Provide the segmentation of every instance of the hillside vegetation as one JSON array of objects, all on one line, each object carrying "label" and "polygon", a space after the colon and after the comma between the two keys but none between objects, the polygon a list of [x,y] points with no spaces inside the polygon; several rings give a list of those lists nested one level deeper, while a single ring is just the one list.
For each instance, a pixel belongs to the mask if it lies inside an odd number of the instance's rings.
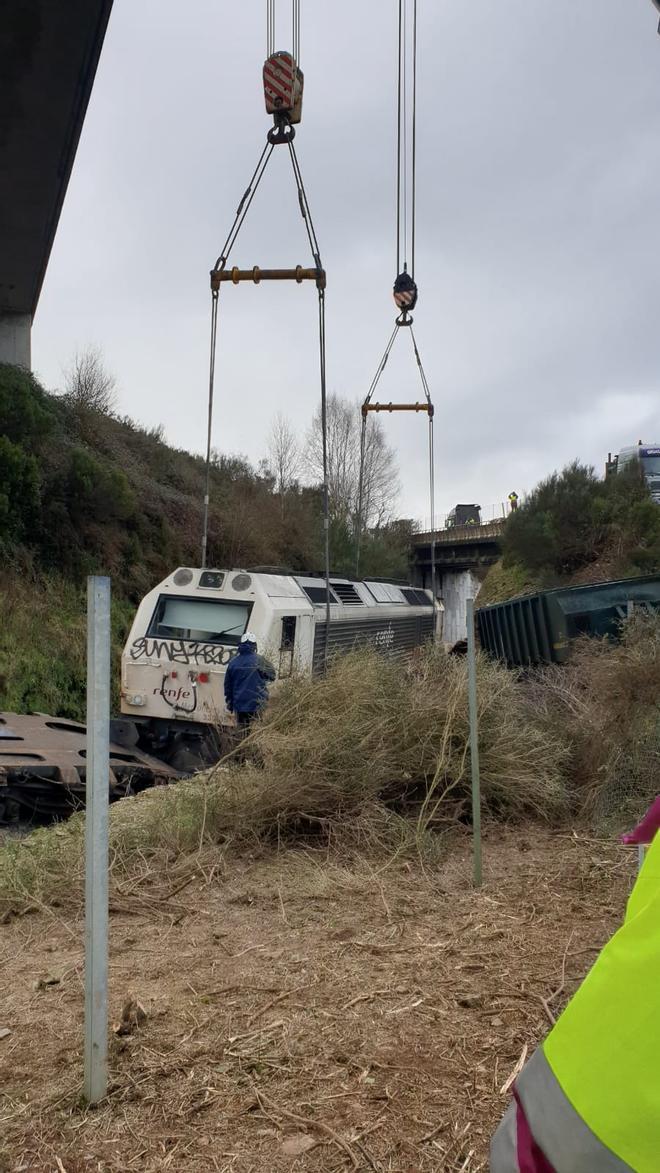
[{"label": "hillside vegetation", "polygon": [[[50,395],[26,372],[0,363],[0,463],[4,471],[0,491],[0,551],[6,564],[56,571],[79,583],[89,573],[110,573],[119,591],[135,600],[179,563],[197,564],[200,554],[205,473],[204,458],[166,445],[159,429],[147,430],[126,419],[63,396]],[[245,456],[215,454],[211,470],[209,542],[209,563],[220,566],[285,565],[297,571],[322,566],[321,490],[294,482],[278,493],[275,478],[263,465],[257,470]],[[366,573],[405,574],[407,524],[393,521],[370,534],[362,556]],[[338,522],[331,533],[334,570],[349,570],[354,552]]]},{"label": "hillside vegetation", "polygon": [[632,464],[615,476],[600,481],[592,468],[575,462],[541,482],[509,518],[504,531],[502,559],[488,572],[479,596],[480,606],[542,589],[660,572],[660,509],[651,499],[640,466]]},{"label": "hillside vegetation", "polygon": [[[28,372],[0,363],[0,559],[0,710],[43,710],[72,718],[84,718],[85,612],[85,578],[95,572],[112,576],[114,653],[117,660],[135,605],[143,595],[178,565],[199,563],[205,474],[204,458],[166,445],[159,429],[147,430],[82,397],[48,394]],[[258,469],[244,456],[216,454],[211,468],[209,562],[217,566],[280,565],[296,570],[319,568],[323,562],[320,488],[293,481],[281,484],[262,462]],[[410,524],[392,521],[371,531],[363,542],[362,564],[366,573],[404,577]],[[347,518],[336,517],[331,528],[333,568],[339,572],[352,568],[353,552]]]}]

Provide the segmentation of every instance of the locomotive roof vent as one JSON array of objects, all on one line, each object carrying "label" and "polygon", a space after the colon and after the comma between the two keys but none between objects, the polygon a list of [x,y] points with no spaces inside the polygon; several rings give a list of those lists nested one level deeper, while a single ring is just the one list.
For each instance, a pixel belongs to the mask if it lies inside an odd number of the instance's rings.
[{"label": "locomotive roof vent", "polygon": [[249,589],[252,584],[252,579],[250,575],[245,572],[240,572],[234,576],[231,583],[232,589],[239,591],[244,591]]},{"label": "locomotive roof vent", "polygon": [[360,597],[352,584],[348,583],[332,581],[331,584],[333,590],[343,604],[350,605],[360,605],[364,606],[364,602]]}]

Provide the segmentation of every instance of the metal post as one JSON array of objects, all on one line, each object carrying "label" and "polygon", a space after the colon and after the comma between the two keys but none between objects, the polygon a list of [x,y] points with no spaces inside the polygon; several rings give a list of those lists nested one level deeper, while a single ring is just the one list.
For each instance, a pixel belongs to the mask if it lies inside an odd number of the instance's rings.
[{"label": "metal post", "polygon": [[360,455],[357,516],[355,526],[356,530],[355,559],[355,576],[359,577],[359,569],[361,546],[362,522],[364,482],[364,467],[366,451],[366,439],[367,413],[362,410],[361,417],[361,432]]},{"label": "metal post", "polygon": [[88,1103],[96,1103],[107,1094],[108,1009],[108,832],[109,776],[110,666],[110,578],[90,576],[88,582],[87,734],[85,857],[85,1013],[84,1096]]},{"label": "metal post", "polygon": [[644,862],[645,856],[645,844],[638,844],[638,872],[641,871]]},{"label": "metal post", "polygon": [[474,886],[479,887],[482,881],[481,807],[478,737],[477,689],[476,684],[476,660],[474,610],[474,599],[469,598],[466,602],[468,657],[468,687],[472,792],[473,848],[473,870]]}]

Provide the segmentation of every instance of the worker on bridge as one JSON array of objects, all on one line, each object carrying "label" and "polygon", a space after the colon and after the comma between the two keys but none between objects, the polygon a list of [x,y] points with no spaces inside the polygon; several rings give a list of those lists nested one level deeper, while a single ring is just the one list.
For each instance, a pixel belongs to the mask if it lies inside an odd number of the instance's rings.
[{"label": "worker on bridge", "polygon": [[518,494],[513,490],[508,496],[509,506],[511,512],[517,510],[518,504]]},{"label": "worker on bridge", "polygon": [[656,1173],[660,1167],[660,1078],[657,1065],[660,1052],[660,1019],[657,1002],[657,977],[660,966],[660,834],[660,803],[658,799],[634,832],[622,838],[629,843],[652,842],[628,902],[624,924],[603,949],[596,962],[546,1038],[523,1069],[513,1087],[514,1098],[492,1141],[490,1173]]},{"label": "worker on bridge", "polygon": [[236,656],[230,661],[225,672],[224,687],[226,706],[229,713],[235,713],[239,727],[247,727],[265,707],[268,697],[267,684],[275,679],[276,674],[274,666],[257,653],[257,639],[251,632],[246,632],[241,638]]}]

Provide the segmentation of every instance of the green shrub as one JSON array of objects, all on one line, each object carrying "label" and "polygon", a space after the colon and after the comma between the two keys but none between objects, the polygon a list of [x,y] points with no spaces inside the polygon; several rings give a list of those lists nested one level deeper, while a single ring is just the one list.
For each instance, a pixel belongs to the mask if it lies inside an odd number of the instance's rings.
[{"label": "green shrub", "polygon": [[660,568],[660,510],[652,503],[640,466],[633,464],[616,476],[600,481],[592,469],[575,462],[541,482],[525,501],[508,519],[503,540],[503,560],[506,568],[517,564],[537,576],[567,577],[602,559],[614,561],[620,573]]},{"label": "green shrub", "polygon": [[29,451],[35,450],[54,429],[58,417],[53,399],[44,391],[33,377],[21,368],[0,363],[0,434]]},{"label": "green shrub", "polygon": [[0,547],[9,547],[13,542],[32,539],[37,523],[39,504],[39,479],[38,466],[34,456],[12,441],[6,436],[0,435],[0,541]]}]

